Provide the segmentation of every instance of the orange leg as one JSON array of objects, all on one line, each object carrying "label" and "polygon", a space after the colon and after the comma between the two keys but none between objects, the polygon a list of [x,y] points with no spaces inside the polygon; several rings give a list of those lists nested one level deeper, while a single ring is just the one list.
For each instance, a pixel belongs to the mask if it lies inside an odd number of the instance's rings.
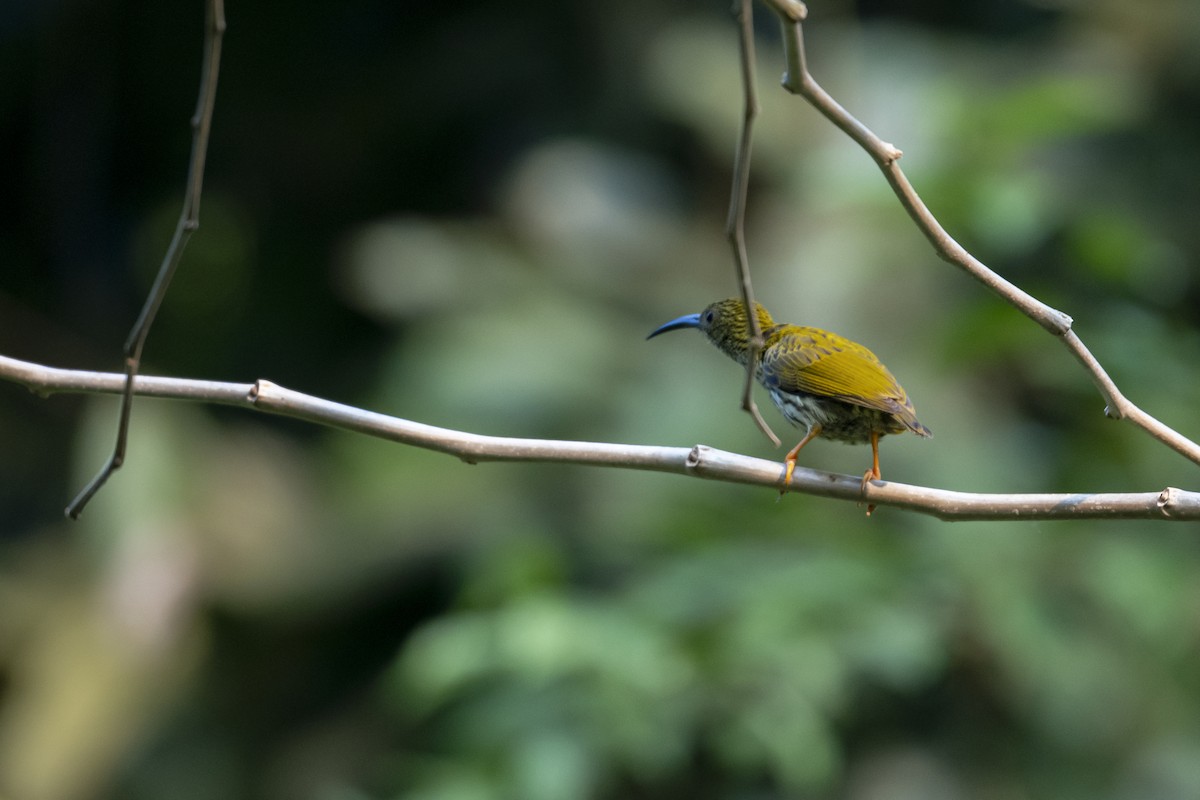
[{"label": "orange leg", "polygon": [[[872,430],[870,442],[872,447],[873,459],[873,467],[865,472],[862,480],[861,491],[865,494],[869,480],[881,480],[881,474],[879,464],[878,448],[879,434]],[[876,506],[869,503],[866,514],[870,516]]]},{"label": "orange leg", "polygon": [[867,470],[864,474],[862,482],[862,488],[864,492],[868,482],[872,480],[881,480],[878,450],[879,434],[872,430],[870,442],[872,447],[873,459],[873,465],[871,469]]},{"label": "orange leg", "polygon": [[784,481],[785,486],[789,485],[794,471],[797,456],[799,452],[804,446],[821,433],[822,427],[818,424],[814,424],[809,430],[804,438],[789,452],[785,458],[786,471]]}]

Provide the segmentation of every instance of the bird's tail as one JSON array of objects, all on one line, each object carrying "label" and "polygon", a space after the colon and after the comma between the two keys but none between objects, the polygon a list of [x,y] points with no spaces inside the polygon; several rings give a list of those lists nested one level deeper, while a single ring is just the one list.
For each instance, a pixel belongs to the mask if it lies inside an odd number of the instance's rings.
[{"label": "bird's tail", "polygon": [[933,434],[931,430],[920,422],[914,416],[903,420],[908,429],[914,433],[924,438],[932,438]]}]

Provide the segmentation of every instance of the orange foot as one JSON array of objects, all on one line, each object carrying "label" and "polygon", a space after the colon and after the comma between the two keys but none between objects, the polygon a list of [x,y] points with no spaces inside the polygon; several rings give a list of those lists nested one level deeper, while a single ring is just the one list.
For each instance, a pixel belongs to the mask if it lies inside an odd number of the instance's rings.
[{"label": "orange foot", "polygon": [[[865,496],[868,483],[873,480],[880,480],[881,476],[879,473],[873,470],[867,470],[863,477],[861,485],[861,490],[864,495]],[[866,512],[866,516],[870,516],[876,507],[874,504],[868,504]]]},{"label": "orange foot", "polygon": [[861,491],[865,494],[868,483],[877,480],[881,480],[881,475],[877,468],[873,469],[869,469],[864,473],[861,484]]},{"label": "orange foot", "polygon": [[820,435],[822,429],[819,424],[812,426],[801,441],[789,452],[785,458],[785,474],[783,482],[783,488],[780,492],[781,496],[786,488],[790,483],[796,464],[797,455],[802,448],[813,439]]}]

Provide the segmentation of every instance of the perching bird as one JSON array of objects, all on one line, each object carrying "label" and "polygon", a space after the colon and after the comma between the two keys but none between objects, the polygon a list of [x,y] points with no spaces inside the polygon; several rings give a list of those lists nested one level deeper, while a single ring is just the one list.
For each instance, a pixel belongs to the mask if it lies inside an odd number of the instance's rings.
[{"label": "perching bird", "polygon": [[[868,348],[833,333],[812,327],[776,323],[761,305],[756,304],[757,316],[764,343],[756,373],[758,381],[767,389],[774,404],[791,423],[806,430],[805,437],[787,454],[784,484],[789,484],[799,451],[816,436],[852,444],[871,443],[873,466],[865,472],[862,485],[864,492],[868,481],[881,479],[877,445],[881,436],[909,431],[924,437],[932,436],[931,431],[918,421],[908,395],[882,363]],[[682,316],[657,328],[647,338],[682,328],[699,328],[716,347],[745,367],[752,332],[742,299],[734,298],[713,303],[699,313]]]}]

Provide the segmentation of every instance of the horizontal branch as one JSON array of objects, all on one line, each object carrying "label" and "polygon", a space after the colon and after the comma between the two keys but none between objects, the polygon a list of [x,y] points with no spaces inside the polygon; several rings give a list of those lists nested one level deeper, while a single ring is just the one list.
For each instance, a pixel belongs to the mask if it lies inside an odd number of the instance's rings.
[{"label": "horizontal branch", "polygon": [[[500,437],[446,429],[365,410],[294,391],[263,380],[252,383],[234,383],[137,375],[134,385],[135,395],[224,404],[300,419],[457,456],[468,463],[488,461],[554,462],[664,472],[780,490],[783,473],[783,463],[735,454],[700,445],[691,448]],[[907,509],[947,520],[1124,519],[1200,520],[1200,494],[1168,487],[1160,492],[1047,494],[973,494],[880,481],[869,484],[865,493],[861,489],[861,478],[796,467],[788,491]],[[122,393],[126,375],[54,368],[0,356],[0,379],[23,385],[43,397],[56,393]]]}]

